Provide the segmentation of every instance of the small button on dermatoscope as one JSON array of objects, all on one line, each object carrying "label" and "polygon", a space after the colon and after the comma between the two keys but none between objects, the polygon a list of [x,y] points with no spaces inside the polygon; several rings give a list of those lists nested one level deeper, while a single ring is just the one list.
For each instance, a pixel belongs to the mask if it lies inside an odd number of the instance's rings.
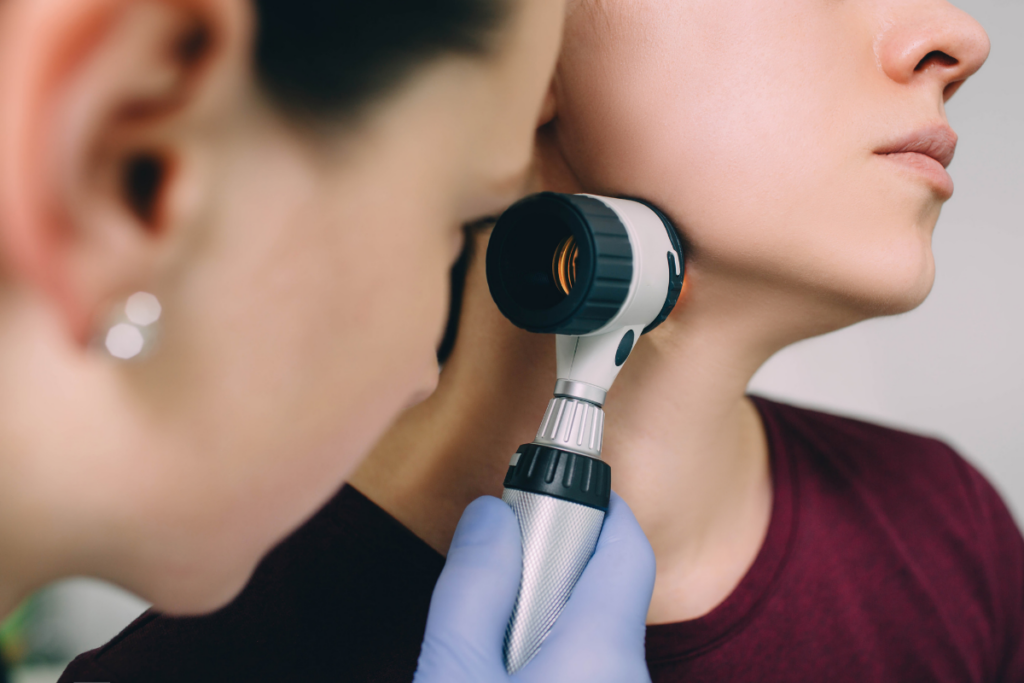
[{"label": "small button on dermatoscope", "polygon": [[634,345],[635,337],[633,330],[627,330],[623,336],[618,346],[615,356],[615,365],[620,366],[626,361],[629,356]]}]

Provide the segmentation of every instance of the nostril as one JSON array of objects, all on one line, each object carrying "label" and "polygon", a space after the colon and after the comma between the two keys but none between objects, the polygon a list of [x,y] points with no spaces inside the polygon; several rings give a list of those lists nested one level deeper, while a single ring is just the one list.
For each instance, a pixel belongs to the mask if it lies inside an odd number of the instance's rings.
[{"label": "nostril", "polygon": [[959,61],[953,57],[941,51],[932,51],[924,56],[915,67],[914,71],[919,72],[933,65],[945,67],[952,67],[958,65]]}]

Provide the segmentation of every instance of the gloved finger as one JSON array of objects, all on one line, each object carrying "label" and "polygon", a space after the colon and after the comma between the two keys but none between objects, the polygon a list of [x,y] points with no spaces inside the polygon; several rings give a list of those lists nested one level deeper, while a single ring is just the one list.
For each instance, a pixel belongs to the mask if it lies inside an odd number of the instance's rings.
[{"label": "gloved finger", "polygon": [[507,676],[502,660],[502,642],[518,589],[522,571],[522,547],[518,522],[508,505],[494,497],[482,497],[470,504],[462,516],[452,541],[445,565],[433,593],[416,677],[417,681],[435,681],[433,671],[446,683],[462,680],[505,680]]},{"label": "gloved finger", "polygon": [[650,680],[646,667],[644,646],[646,616],[649,608],[655,577],[655,560],[652,548],[630,509],[620,497],[612,493],[610,505],[594,555],[583,573],[563,611],[538,654],[516,677],[524,681],[575,681],[630,683]]}]

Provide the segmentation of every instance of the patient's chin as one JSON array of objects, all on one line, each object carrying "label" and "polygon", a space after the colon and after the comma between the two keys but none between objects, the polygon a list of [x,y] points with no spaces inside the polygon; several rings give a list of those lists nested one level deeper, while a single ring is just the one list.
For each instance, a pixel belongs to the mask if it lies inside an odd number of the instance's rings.
[{"label": "patient's chin", "polygon": [[935,266],[930,246],[915,253],[907,254],[900,258],[884,260],[873,265],[859,287],[855,288],[850,298],[852,303],[862,309],[865,317],[873,317],[902,314],[915,309],[925,301],[932,289],[935,277]]}]

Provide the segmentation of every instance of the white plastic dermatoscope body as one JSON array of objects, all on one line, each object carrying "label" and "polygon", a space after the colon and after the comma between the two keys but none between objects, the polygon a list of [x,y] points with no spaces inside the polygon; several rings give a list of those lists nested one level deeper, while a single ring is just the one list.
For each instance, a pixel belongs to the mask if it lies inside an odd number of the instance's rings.
[{"label": "white plastic dermatoscope body", "polygon": [[674,268],[676,276],[682,275],[682,266],[677,253],[668,236],[662,219],[645,205],[629,200],[586,195],[603,203],[615,212],[626,229],[633,252],[633,273],[627,297],[618,313],[602,327],[585,335],[556,335],[557,378],[593,385],[607,392],[611,387],[621,368],[621,363],[616,364],[616,356],[625,333],[632,331],[634,346],[645,327],[656,318],[664,306],[670,278],[669,268]]}]

